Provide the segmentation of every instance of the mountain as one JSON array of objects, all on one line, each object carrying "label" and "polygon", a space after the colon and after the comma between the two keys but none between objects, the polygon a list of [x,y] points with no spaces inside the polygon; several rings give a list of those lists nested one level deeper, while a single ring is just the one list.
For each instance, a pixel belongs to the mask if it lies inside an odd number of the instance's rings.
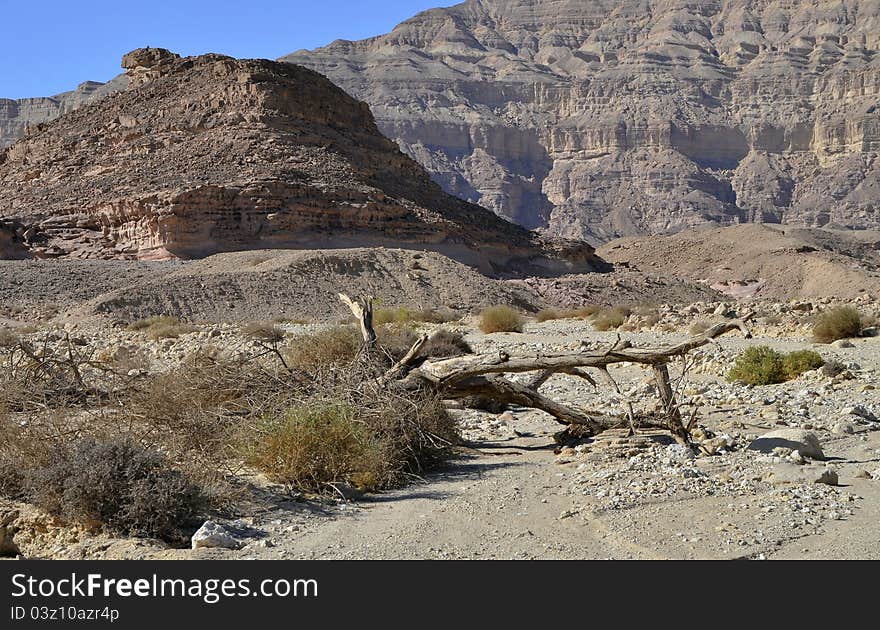
[{"label": "mountain", "polygon": [[167,50],[139,49],[123,57],[129,88],[82,106],[54,121],[32,127],[27,136],[0,153],[0,257],[137,259],[198,258],[225,251],[274,248],[323,248],[387,246],[433,250],[490,272],[502,269],[589,270],[600,264],[589,245],[548,240],[502,219],[487,210],[444,193],[419,166],[379,132],[368,106],[348,96],[324,77],[300,66],[264,60],[239,60],[219,55],[180,58]]},{"label": "mountain", "polygon": [[125,88],[126,80],[123,74],[107,83],[88,81],[81,84],[74,90],[50,97],[43,97],[19,99],[10,99],[0,98],[0,151],[25,135],[28,126],[50,121],[91,101]]},{"label": "mountain", "polygon": [[621,235],[662,234],[700,225],[726,225],[744,222],[776,222],[804,226],[880,227],[880,55],[880,3],[873,0],[613,0],[469,0],[455,6],[423,12],[383,36],[357,42],[339,41],[319,50],[295,52],[283,59],[314,69],[371,106],[381,130],[421,164],[446,191],[482,205],[525,226],[541,228],[554,235],[602,242]]}]

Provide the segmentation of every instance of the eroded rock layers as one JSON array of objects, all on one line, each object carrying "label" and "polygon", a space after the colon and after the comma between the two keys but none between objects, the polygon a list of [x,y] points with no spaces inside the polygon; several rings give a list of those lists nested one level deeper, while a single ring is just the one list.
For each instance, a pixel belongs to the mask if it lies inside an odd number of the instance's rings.
[{"label": "eroded rock layers", "polygon": [[602,241],[618,235],[670,232],[705,223],[778,222],[807,226],[879,227],[880,187],[880,3],[863,0],[713,0],[469,0],[453,7],[424,12],[384,36],[358,42],[339,41],[319,50],[298,52],[284,58],[317,70],[372,107],[380,128],[422,164],[445,189],[529,227],[545,227],[551,234]]}]

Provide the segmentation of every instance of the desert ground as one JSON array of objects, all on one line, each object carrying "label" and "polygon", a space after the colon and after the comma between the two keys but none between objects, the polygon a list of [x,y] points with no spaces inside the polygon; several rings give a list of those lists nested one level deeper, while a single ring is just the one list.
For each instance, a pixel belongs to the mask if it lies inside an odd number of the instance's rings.
[{"label": "desert ground", "polygon": [[[828,344],[815,343],[810,336],[816,314],[845,303],[869,318],[880,313],[880,304],[867,293],[844,302],[830,298],[735,299],[723,296],[686,303],[639,301],[617,329],[597,330],[596,320],[582,315],[536,321],[535,312],[549,302],[521,281],[493,281],[453,270],[444,276],[429,258],[421,271],[430,287],[414,307],[432,300],[450,312],[443,323],[415,321],[406,324],[417,332],[456,331],[480,355],[540,356],[611,347],[624,338],[640,349],[678,344],[715,323],[747,317],[751,340],[734,330],[669,365],[680,403],[696,411],[691,448],[678,444],[667,430],[641,426],[630,436],[625,421],[625,403],[633,403],[636,418],[651,418],[659,406],[650,369],[625,362],[609,369],[621,392],[566,374],[556,374],[540,387],[545,396],[620,421],[620,427],[587,437],[559,436],[562,426],[546,413],[514,405],[485,411],[446,402],[462,438],[444,463],[393,487],[365,493],[344,483],[329,493],[302,492],[241,465],[228,472],[240,492],[221,509],[204,513],[188,527],[213,534],[198,544],[124,535],[94,523],[75,523],[20,498],[0,499],[0,547],[7,556],[55,558],[347,558],[545,558],[549,559],[662,558],[878,558],[877,518],[880,513],[880,401],[876,385],[880,361],[880,339],[870,336]],[[225,313],[199,310],[206,302],[180,282],[169,299],[158,288],[168,277],[188,277],[205,291],[228,291],[232,267],[223,256],[192,264],[84,263],[72,290],[37,285],[33,271],[51,263],[6,262],[1,290],[7,295],[4,330],[37,346],[76,347],[78,352],[122,365],[131,379],[173,371],[207,349],[234,354],[259,352],[266,342],[254,338],[252,323],[262,314],[278,316],[279,346],[297,346],[307,337],[352,318],[343,305],[332,303],[334,286],[355,293],[373,287],[368,264],[326,277],[327,286],[297,300],[295,288],[275,299],[272,313],[254,300],[272,301],[272,289],[248,292],[252,300],[224,302]],[[751,386],[726,378],[743,350],[765,345],[781,352],[814,350],[834,369],[810,369],[787,383]],[[527,317],[522,332],[483,333],[479,329],[479,309],[500,302],[515,303]],[[184,316],[166,336],[124,325],[163,308]],[[253,253],[263,271],[282,275],[291,261]],[[782,447],[762,448],[754,440],[782,429]],[[373,252],[369,261],[383,260],[379,282],[398,253]],[[606,305],[620,276],[604,278],[608,290],[593,295]],[[84,427],[102,412],[74,405],[67,415],[86,414]],[[389,304],[403,304],[413,291],[407,284],[389,298]],[[27,425],[30,416],[12,409],[6,421]],[[511,379],[525,382],[534,375],[516,374]]]}]

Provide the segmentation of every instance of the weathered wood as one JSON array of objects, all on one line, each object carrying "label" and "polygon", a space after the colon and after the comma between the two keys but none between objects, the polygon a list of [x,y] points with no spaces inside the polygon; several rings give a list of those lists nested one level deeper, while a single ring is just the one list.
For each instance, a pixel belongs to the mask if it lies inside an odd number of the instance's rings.
[{"label": "weathered wood", "polygon": [[682,425],[681,414],[670,381],[668,366],[664,363],[659,363],[652,366],[659,392],[660,397],[664,407],[664,412],[669,430],[678,442],[686,445],[690,443],[690,432]]},{"label": "weathered wood", "polygon": [[480,395],[489,397],[500,402],[541,410],[552,416],[561,424],[574,424],[588,426],[594,434],[607,429],[607,423],[600,421],[601,415],[597,414],[593,415],[552,400],[524,385],[518,384],[498,376],[480,376],[464,381],[459,381],[451,388],[441,388],[439,393],[450,398],[457,399]]},{"label": "weathered wood", "polygon": [[[671,384],[667,362],[709,343],[719,336],[734,330],[740,330],[747,338],[752,337],[743,319],[719,324],[679,344],[662,348],[633,348],[631,343],[619,338],[605,351],[588,351],[553,355],[512,357],[505,352],[457,357],[424,362],[416,368],[428,338],[425,334],[417,340],[406,354],[379,378],[381,386],[407,390],[431,388],[446,399],[463,399],[480,396],[502,402],[545,411],[562,424],[587,427],[594,435],[614,424],[601,414],[588,412],[553,400],[539,393],[539,389],[554,373],[563,373],[584,379],[597,388],[597,383],[583,368],[598,368],[616,393],[622,396],[620,388],[608,371],[608,365],[627,362],[650,366],[654,372],[663,405],[666,427],[680,443],[689,444],[692,421],[684,426]],[[376,335],[373,325],[373,298],[365,297],[355,300],[340,292],[339,299],[347,305],[359,322],[366,349],[370,351],[376,347]],[[521,384],[502,378],[503,373],[539,372],[528,384]],[[635,430],[635,414],[631,401],[625,400],[625,410],[631,432]]]},{"label": "weathered wood", "polygon": [[362,337],[367,348],[372,349],[375,345],[377,337],[373,325],[373,304],[374,298],[371,296],[362,297],[355,300],[340,292],[338,296],[341,301],[347,305],[359,323]]},{"label": "weathered wood", "polygon": [[471,355],[427,362],[418,369],[436,382],[450,382],[487,374],[516,373],[539,371],[563,372],[572,369],[586,367],[601,368],[612,364],[627,362],[648,365],[663,363],[675,357],[683,355],[710,342],[721,335],[734,330],[741,330],[748,339],[751,335],[744,322],[738,320],[719,324],[709,329],[704,333],[679,344],[663,348],[615,348],[605,351],[588,351],[555,355],[516,357],[510,357],[502,353],[495,353],[491,355]]}]

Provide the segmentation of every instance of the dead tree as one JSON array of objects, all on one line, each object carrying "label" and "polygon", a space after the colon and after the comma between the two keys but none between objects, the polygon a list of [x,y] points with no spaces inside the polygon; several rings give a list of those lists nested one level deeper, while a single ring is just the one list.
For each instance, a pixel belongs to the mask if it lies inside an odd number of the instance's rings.
[{"label": "dead tree", "polygon": [[[723,322],[679,344],[656,348],[634,348],[630,343],[619,339],[607,349],[598,351],[589,349],[571,353],[524,356],[511,356],[504,352],[467,355],[453,358],[427,360],[419,355],[429,337],[423,335],[412,347],[409,352],[381,377],[384,386],[409,389],[430,388],[446,399],[461,400],[477,396],[546,412],[562,425],[574,425],[594,435],[618,424],[601,413],[578,408],[550,399],[539,392],[540,387],[556,373],[566,374],[585,379],[594,386],[599,385],[585,369],[596,369],[617,394],[622,392],[608,370],[611,365],[629,363],[642,365],[653,371],[661,404],[661,426],[670,432],[679,443],[689,444],[694,415],[685,424],[670,378],[669,363],[729,332],[738,330],[748,339],[751,335],[746,323],[751,316],[742,319]],[[340,299],[350,308],[360,324],[365,346],[372,347],[377,340],[372,325],[372,298],[354,300],[340,293]],[[509,379],[504,375],[537,372],[536,378],[524,384]],[[625,410],[631,431],[635,430],[635,417],[632,405],[628,400]]]}]

